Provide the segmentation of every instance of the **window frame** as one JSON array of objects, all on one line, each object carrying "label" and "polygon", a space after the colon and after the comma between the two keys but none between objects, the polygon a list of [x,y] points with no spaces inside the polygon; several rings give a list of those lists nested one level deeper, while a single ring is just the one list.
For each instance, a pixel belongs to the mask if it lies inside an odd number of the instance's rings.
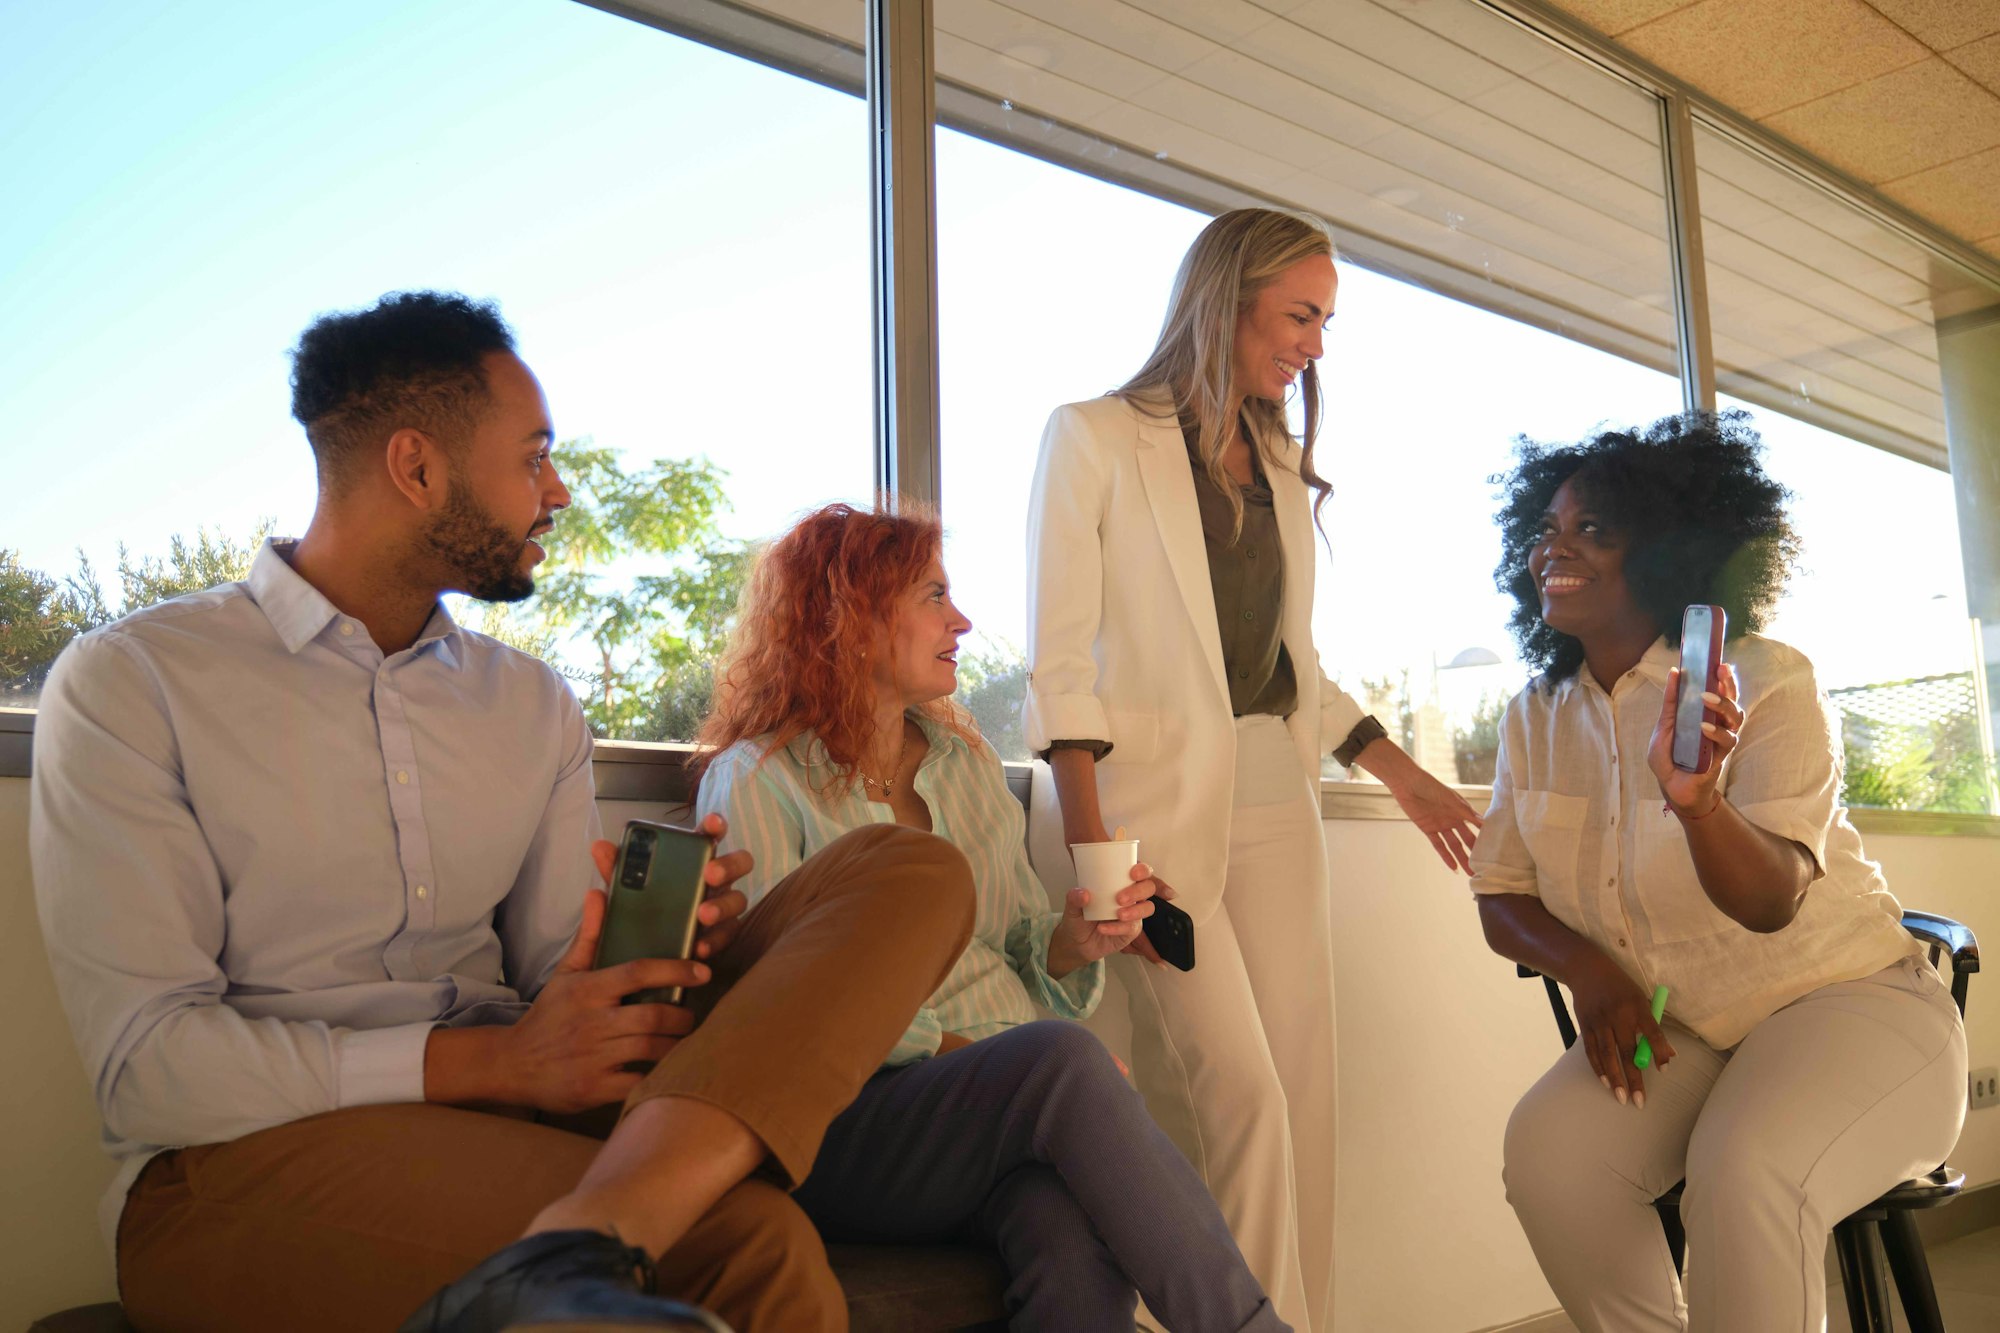
[{"label": "window frame", "polygon": [[[864,48],[725,0],[574,0],[867,99],[871,130],[871,198],[875,367],[876,487],[887,496],[938,508],[941,492],[934,126],[941,124],[1133,190],[1210,212],[1278,201],[1060,122],[1040,121],[1035,139],[1024,143],[1011,105],[936,74],[934,0],[865,0]],[[1678,365],[1655,367],[1678,375],[1687,408],[1714,409],[1716,386],[1696,181],[1694,128],[1697,124],[1761,155],[1988,285],[2000,290],[2000,265],[1841,171],[1833,169],[1542,0],[1468,0],[1657,99],[1661,120],[1660,147]],[[598,792],[602,799],[671,799],[686,786],[680,773],[690,746],[599,740]],[[1532,310],[1510,309],[1437,263],[1379,238],[1357,237],[1343,247],[1349,260],[1484,309],[1535,325]],[[2000,815],[1856,810],[1857,826],[1880,832],[2000,837]],[[1400,818],[1389,796],[1364,784],[1322,785],[1322,812],[1329,819]],[[0,776],[27,776],[35,718],[34,710],[0,709]],[[1028,767],[1009,764],[1009,783],[1023,784]],[[1490,789],[1463,787],[1477,803]],[[1961,533],[1962,546],[1975,549],[1979,539]]]}]

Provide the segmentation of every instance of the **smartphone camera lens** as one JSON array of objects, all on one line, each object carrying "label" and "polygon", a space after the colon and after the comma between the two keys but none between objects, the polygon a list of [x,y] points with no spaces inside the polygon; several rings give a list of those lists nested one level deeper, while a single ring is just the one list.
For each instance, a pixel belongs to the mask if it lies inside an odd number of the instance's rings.
[{"label": "smartphone camera lens", "polygon": [[629,841],[625,852],[623,872],[620,879],[620,886],[627,889],[643,889],[654,850],[656,835],[649,830],[635,830]]}]

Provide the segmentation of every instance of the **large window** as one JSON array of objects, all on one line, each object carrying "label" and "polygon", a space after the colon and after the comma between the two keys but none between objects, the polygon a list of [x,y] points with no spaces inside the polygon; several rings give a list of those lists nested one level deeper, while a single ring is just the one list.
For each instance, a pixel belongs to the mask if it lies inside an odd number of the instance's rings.
[{"label": "large window", "polygon": [[[65,625],[239,572],[261,529],[296,535],[313,512],[311,455],[288,410],[286,349],[316,312],[366,304],[393,288],[440,287],[498,299],[546,389],[581,507],[637,483],[654,505],[713,516],[667,541],[627,522],[556,586],[497,621],[475,606],[461,614],[551,653],[608,735],[683,736],[707,689],[700,663],[726,610],[743,541],[771,533],[803,506],[871,491],[867,146],[860,99],[567,0],[366,0],[325,8],[210,0],[200,5],[66,4],[22,8],[0,50],[0,287],[0,395],[10,412],[0,583],[16,629],[38,608],[55,647]],[[0,630],[12,702],[31,702],[35,645]],[[104,596],[93,607],[73,595],[94,577]],[[636,576],[681,574],[668,588]]]},{"label": "large window", "polygon": [[[975,667],[976,712],[1003,720],[1019,709],[1022,537],[1028,478],[1043,420],[1055,404],[1104,392],[1133,373],[1151,349],[1181,253],[1211,211],[1271,197],[1320,212],[1333,222],[1348,260],[1320,374],[1329,396],[1318,467],[1333,482],[1314,613],[1326,668],[1448,781],[1490,779],[1496,709],[1522,680],[1491,578],[1496,553],[1490,476],[1508,465],[1513,437],[1575,438],[1599,422],[1645,421],[1678,408],[1664,203],[1657,100],[1469,3],[1410,9],[1354,0],[1226,21],[1155,3],[1060,7],[939,0],[939,78],[952,80],[952,112],[1013,151],[945,135],[938,158],[944,503],[954,538],[952,569],[985,636]],[[1203,205],[1192,212],[1141,193],[1166,192]],[[1004,753],[1020,754],[1019,727],[999,732]]]},{"label": "large window", "polygon": [[[873,489],[870,192],[861,0],[361,0],[326,14],[230,0],[174,8],[92,0],[23,10],[1,51],[0,388],[12,410],[17,487],[0,530],[0,705],[32,704],[37,677],[66,636],[138,602],[239,573],[260,532],[297,532],[311,515],[311,460],[287,413],[284,351],[310,316],[406,286],[447,287],[500,298],[552,400],[581,505],[609,515],[630,494],[699,518],[666,539],[642,522],[545,566],[546,594],[512,611],[463,614],[560,664],[606,736],[669,739],[691,732],[749,546],[809,506]],[[1324,0],[1308,5],[1189,5],[1173,0],[934,0],[941,488],[952,576],[976,625],[965,697],[1007,756],[1021,756],[1024,512],[1035,447],[1051,407],[1111,389],[1151,347],[1179,255],[1210,214],[1270,201],[1321,212],[1342,238],[1341,309],[1328,337],[1322,469],[1334,482],[1314,616],[1327,669],[1442,777],[1485,780],[1497,704],[1522,680],[1493,581],[1493,486],[1519,434],[1547,441],[1660,417],[1683,399],[1659,94],[1470,0]],[[1734,131],[1700,120],[1693,134],[1707,298],[1678,313],[1709,333],[1720,400],[1755,412],[1807,543],[1805,564],[1772,629],[1812,654],[1844,719],[1851,800],[1917,809],[1999,810],[1990,739],[2000,657],[2000,578],[1958,550],[2000,550],[1976,483],[1978,440],[1992,430],[1997,287]],[[1902,544],[1893,563],[1850,538],[1888,512]]]},{"label": "large window", "polygon": [[1804,559],[1770,632],[1807,652],[1840,715],[1850,805],[1979,813],[1996,811],[1990,727],[1985,725],[1949,456],[1948,430],[1973,431],[1969,377],[1940,357],[1941,321],[2000,302],[2000,294],[1782,165],[1705,126],[1696,141],[1711,317],[1722,406],[1751,410],[1769,446],[1769,469],[1793,491],[1792,515],[1804,541]]}]

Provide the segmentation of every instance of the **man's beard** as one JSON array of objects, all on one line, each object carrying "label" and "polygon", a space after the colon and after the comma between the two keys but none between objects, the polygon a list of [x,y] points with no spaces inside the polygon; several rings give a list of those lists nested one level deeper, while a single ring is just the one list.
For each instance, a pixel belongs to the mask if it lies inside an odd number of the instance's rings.
[{"label": "man's beard", "polygon": [[526,544],[526,536],[516,537],[490,515],[462,485],[454,485],[437,517],[425,528],[419,541],[424,550],[443,564],[454,589],[479,600],[494,602],[517,602],[534,593],[533,575],[520,567],[520,558]]}]

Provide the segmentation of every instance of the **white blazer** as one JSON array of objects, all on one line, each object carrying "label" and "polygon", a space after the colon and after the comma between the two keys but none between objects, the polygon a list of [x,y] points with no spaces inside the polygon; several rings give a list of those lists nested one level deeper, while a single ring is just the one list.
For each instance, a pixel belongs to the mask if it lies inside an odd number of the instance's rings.
[{"label": "white blazer", "polygon": [[[1037,753],[1058,739],[1106,740],[1114,747],[1095,770],[1107,829],[1122,824],[1141,841],[1141,855],[1178,892],[1178,903],[1200,924],[1219,906],[1224,883],[1235,768],[1235,734],[1192,468],[1177,417],[1163,398],[1154,414],[1110,396],[1057,408],[1046,426],[1032,488],[1028,522],[1028,682],[1025,721],[1029,745]],[[1286,721],[1315,798],[1322,754],[1343,742],[1364,710],[1324,675],[1310,634],[1315,565],[1308,489],[1296,473],[1300,447],[1289,440],[1269,476],[1284,559],[1285,588],[1282,635],[1297,676],[1298,706]]]}]

